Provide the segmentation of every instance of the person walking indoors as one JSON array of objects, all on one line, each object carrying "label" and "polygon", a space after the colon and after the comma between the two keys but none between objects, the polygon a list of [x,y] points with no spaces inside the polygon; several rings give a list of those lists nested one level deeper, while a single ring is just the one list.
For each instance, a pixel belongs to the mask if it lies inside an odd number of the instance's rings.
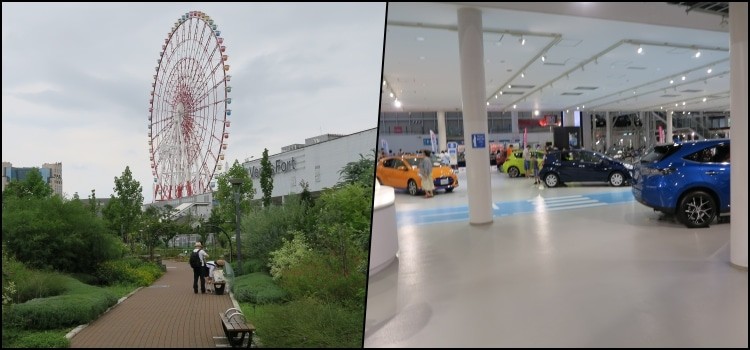
[{"label": "person walking indoors", "polygon": [[429,150],[423,150],[424,156],[419,165],[419,170],[420,176],[422,180],[422,187],[425,193],[425,198],[430,198],[434,196],[434,185],[432,175],[432,160]]}]

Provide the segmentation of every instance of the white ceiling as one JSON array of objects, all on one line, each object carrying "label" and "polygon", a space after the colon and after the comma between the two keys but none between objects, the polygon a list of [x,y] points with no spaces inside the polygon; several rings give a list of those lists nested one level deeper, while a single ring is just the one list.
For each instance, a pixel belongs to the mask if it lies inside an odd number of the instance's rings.
[{"label": "white ceiling", "polygon": [[[516,105],[518,110],[560,111],[581,108],[586,111],[623,111],[671,109],[678,111],[723,111],[729,109],[729,28],[722,16],[686,11],[684,7],[660,3],[485,3],[478,5],[447,3],[389,3],[383,77],[386,82],[381,100],[382,111],[448,111],[461,110],[460,64],[458,51],[457,12],[460,7],[481,8],[484,32],[485,80],[488,111],[509,111]],[[403,103],[400,108],[395,107],[391,92]],[[701,57],[695,58],[696,49],[700,49]],[[644,49],[642,54],[636,53],[639,45]],[[509,86],[526,85],[522,89]],[[526,45],[520,43],[522,36]]]}]

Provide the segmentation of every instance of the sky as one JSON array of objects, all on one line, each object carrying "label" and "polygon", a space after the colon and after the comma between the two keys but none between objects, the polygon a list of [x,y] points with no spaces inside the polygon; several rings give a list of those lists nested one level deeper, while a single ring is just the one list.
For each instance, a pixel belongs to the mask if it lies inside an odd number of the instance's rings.
[{"label": "sky", "polygon": [[225,162],[261,157],[265,147],[271,155],[281,153],[281,147],[323,134],[349,134],[377,127],[386,3],[295,3],[291,4],[193,3],[46,3],[8,3],[2,2],[2,160],[16,167],[40,167],[44,163],[62,162],[63,192],[69,198],[76,193],[86,199],[94,188],[99,199],[114,194],[114,180],[129,166],[134,178],[143,186],[144,204],[153,200],[148,131],[149,100],[155,69],[164,41],[175,22],[188,11],[202,11],[213,19],[221,32],[228,57],[232,101],[228,145]]}]

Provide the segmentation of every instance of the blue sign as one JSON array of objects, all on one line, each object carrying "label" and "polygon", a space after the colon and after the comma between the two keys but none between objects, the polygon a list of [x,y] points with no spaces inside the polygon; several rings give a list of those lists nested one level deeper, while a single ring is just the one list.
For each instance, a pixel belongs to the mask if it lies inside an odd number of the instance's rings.
[{"label": "blue sign", "polygon": [[485,148],[485,134],[481,133],[483,134],[472,134],[472,148]]},{"label": "blue sign", "polygon": [[423,141],[423,145],[426,146],[430,146],[431,144],[431,140],[428,138],[424,138]]},{"label": "blue sign", "polygon": [[458,144],[455,142],[448,142],[447,144],[447,148],[450,150],[451,149],[457,149]]}]

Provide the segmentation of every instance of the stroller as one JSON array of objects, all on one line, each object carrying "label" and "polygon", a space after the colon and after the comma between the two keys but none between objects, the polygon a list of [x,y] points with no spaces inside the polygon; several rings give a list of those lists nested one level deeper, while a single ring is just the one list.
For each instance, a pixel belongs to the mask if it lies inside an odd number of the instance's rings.
[{"label": "stroller", "polygon": [[207,266],[209,270],[208,276],[208,280],[209,292],[218,295],[223,295],[225,290],[226,282],[223,269],[225,265],[225,261],[221,259],[220,260],[207,262]]}]

